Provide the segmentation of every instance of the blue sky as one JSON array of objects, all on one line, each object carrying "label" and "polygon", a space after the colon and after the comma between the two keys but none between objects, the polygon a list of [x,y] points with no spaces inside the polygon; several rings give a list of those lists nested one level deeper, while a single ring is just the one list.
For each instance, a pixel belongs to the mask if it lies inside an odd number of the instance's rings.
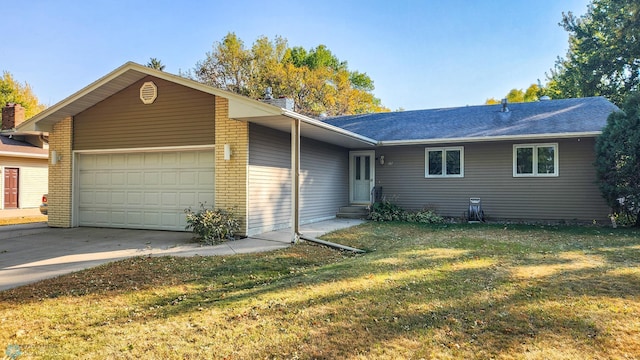
[{"label": "blue sky", "polygon": [[191,69],[211,50],[214,42],[219,41],[229,32],[235,32],[249,47],[261,34],[272,39],[278,35],[287,39],[290,46],[301,46],[308,49],[324,43],[340,60],[347,60],[350,69],[367,73],[375,82],[375,94],[388,108],[410,110],[483,104],[488,97],[501,98],[512,88],[525,88],[539,79],[544,82],[546,73],[553,65],[557,56],[564,56],[568,46],[568,35],[558,24],[563,12],[571,11],[579,16],[586,12],[589,0],[511,0],[483,1],[474,0],[312,1],[197,1],[193,0],[173,1],[158,0],[34,1],[26,0],[10,10],[5,5],[2,19],[3,41],[0,59],[0,70],[9,71],[17,80],[29,83],[42,103],[53,105],[128,61],[146,64],[152,56],[160,59],[170,73]]}]

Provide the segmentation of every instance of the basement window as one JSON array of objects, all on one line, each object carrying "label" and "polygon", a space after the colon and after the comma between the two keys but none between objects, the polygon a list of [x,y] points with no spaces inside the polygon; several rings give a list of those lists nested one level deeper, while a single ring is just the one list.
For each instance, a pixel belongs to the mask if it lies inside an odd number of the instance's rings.
[{"label": "basement window", "polygon": [[456,177],[464,177],[464,147],[445,147],[443,148],[425,148],[425,178],[431,178]]},{"label": "basement window", "polygon": [[531,177],[533,176],[548,177],[558,176],[558,143],[551,143],[549,144],[521,144],[513,146],[513,177]]}]

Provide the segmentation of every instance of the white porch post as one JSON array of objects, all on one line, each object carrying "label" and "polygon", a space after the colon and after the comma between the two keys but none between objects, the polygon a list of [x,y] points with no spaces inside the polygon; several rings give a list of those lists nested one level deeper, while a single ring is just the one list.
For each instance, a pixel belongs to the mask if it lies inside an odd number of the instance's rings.
[{"label": "white porch post", "polygon": [[292,201],[291,205],[292,219],[292,243],[296,243],[300,240],[299,223],[299,192],[300,160],[300,119],[292,119],[291,130],[291,195]]}]

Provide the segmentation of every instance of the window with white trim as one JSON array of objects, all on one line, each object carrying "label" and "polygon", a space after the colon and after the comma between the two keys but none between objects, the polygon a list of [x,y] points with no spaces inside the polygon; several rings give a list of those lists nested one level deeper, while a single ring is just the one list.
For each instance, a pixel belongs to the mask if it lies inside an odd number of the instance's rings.
[{"label": "window with white trim", "polygon": [[558,176],[558,143],[548,143],[546,144],[519,144],[513,146],[513,177],[550,176]]},{"label": "window with white trim", "polygon": [[443,148],[425,148],[425,178],[459,177],[464,177],[464,147],[445,147]]}]

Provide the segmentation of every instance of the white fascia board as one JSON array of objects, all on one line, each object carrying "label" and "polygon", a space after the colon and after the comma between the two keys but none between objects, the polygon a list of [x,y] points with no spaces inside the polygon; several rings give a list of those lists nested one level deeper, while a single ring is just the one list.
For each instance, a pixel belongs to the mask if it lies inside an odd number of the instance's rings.
[{"label": "white fascia board", "polygon": [[380,141],[377,145],[382,146],[420,145],[451,143],[491,142],[502,141],[541,140],[563,138],[595,137],[601,134],[601,130],[594,132],[566,133],[537,134],[539,135],[514,135],[502,136],[480,137],[454,138],[425,139],[409,140],[400,140]]},{"label": "white fascia board", "polygon": [[12,152],[4,151],[0,151],[0,156],[14,157],[25,158],[46,159],[49,157],[48,154],[42,154],[24,153]]},{"label": "white fascia board", "polygon": [[323,122],[289,110],[282,109],[282,115],[295,119],[298,119],[305,123],[332,131],[341,135],[349,137],[362,142],[368,145],[377,145],[380,143],[378,141],[343,129]]}]

